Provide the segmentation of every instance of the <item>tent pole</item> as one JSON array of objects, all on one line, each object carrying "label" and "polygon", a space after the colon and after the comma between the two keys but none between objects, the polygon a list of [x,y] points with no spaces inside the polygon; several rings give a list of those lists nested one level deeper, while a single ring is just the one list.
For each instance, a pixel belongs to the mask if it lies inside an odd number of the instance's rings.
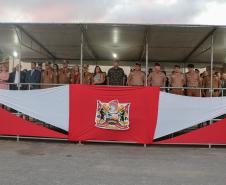
[{"label": "tent pole", "polygon": [[186,71],[186,63],[183,63],[183,72],[185,75]]},{"label": "tent pole", "polygon": [[18,72],[19,76],[18,74],[19,82],[17,85],[18,90],[21,90],[21,86],[22,88],[21,83],[21,54],[22,48],[21,41],[18,35],[17,35],[19,42],[19,49],[18,53],[19,65],[19,74]]},{"label": "tent pole", "polygon": [[213,81],[213,63],[214,49],[213,51],[214,47],[214,36],[212,33],[211,38],[211,75],[210,73],[211,77],[211,98],[213,95],[213,83],[212,85]]},{"label": "tent pole", "polygon": [[19,70],[18,77],[19,75],[18,79],[19,77],[18,90],[21,90],[21,61],[19,57]]},{"label": "tent pole", "polygon": [[149,52],[148,47],[148,41],[146,37],[146,46],[145,44],[146,50],[146,64],[145,71],[146,75],[145,82],[145,86],[148,86],[148,56]]},{"label": "tent pole", "polygon": [[83,32],[81,32],[81,47],[80,62],[80,84],[84,83],[83,82],[83,43],[84,39],[83,36]]}]

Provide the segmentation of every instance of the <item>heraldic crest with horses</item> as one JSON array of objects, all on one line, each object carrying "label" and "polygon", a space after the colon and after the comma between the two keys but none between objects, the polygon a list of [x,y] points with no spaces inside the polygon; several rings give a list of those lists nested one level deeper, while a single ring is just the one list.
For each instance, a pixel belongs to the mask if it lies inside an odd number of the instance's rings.
[{"label": "heraldic crest with horses", "polygon": [[95,122],[96,124],[95,126],[99,128],[105,129],[120,130],[128,130],[129,128],[129,113],[130,103],[119,103],[119,101],[117,100],[113,100],[109,102],[102,102],[98,100],[97,101],[97,106]]}]

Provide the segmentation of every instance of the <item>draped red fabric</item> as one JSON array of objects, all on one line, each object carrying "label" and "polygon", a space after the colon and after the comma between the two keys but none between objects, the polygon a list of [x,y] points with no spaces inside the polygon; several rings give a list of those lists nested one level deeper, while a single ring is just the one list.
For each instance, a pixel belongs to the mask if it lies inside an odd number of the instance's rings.
[{"label": "draped red fabric", "polygon": [[37,125],[29,121],[27,121],[21,118],[16,116],[9,112],[1,108],[0,109],[0,134],[3,135],[25,136],[43,137],[58,138],[68,138],[68,136],[64,134],[59,133],[55,131],[51,130],[39,125]]},{"label": "draped red fabric", "polygon": [[157,144],[226,144],[226,119],[223,119],[219,121],[205,127],[186,133],[176,137],[156,142],[154,143]]},{"label": "draped red fabric", "polygon": [[[153,137],[157,121],[158,105],[159,93],[160,91],[158,87],[104,87],[98,86],[76,85],[70,85],[70,107],[69,140],[74,141],[85,141],[89,140],[108,141],[119,141],[149,144],[153,142]],[[101,123],[97,124],[97,118]],[[120,112],[121,108],[124,110]]]}]

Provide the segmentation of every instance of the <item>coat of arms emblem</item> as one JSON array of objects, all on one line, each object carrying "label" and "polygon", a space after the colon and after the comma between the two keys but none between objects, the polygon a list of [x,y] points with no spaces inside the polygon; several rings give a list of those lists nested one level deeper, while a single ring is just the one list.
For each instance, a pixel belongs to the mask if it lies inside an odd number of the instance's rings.
[{"label": "coat of arms emblem", "polygon": [[104,129],[121,130],[128,130],[129,128],[129,115],[130,103],[119,103],[119,101],[117,100],[113,100],[109,102],[102,102],[98,100],[97,101],[96,117],[95,119],[96,127]]}]

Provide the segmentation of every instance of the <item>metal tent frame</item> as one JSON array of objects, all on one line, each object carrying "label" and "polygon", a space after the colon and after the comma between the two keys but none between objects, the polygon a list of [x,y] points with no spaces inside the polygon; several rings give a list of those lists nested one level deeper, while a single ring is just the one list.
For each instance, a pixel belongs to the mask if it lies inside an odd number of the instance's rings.
[{"label": "metal tent frame", "polygon": [[[161,63],[165,62],[178,63],[184,66],[188,63],[202,63],[209,64],[211,68],[211,83],[212,81],[213,64],[223,64],[225,61],[226,44],[221,41],[226,39],[226,28],[223,26],[208,26],[186,25],[147,25],[125,24],[102,24],[88,23],[84,24],[80,23],[76,24],[64,24],[20,23],[0,23],[0,49],[9,54],[15,47],[19,52],[19,59],[23,61],[37,61],[50,60],[54,62],[61,60],[78,61],[82,67],[85,61],[92,62],[103,60],[108,62],[112,60],[112,52],[117,52],[120,60],[130,64],[136,61],[142,62],[145,67],[146,76],[147,78],[148,68],[153,62],[157,61]],[[12,38],[15,40],[15,35],[19,43],[15,44]],[[83,69],[81,67],[81,74]],[[82,83],[82,74],[81,81]]]}]

